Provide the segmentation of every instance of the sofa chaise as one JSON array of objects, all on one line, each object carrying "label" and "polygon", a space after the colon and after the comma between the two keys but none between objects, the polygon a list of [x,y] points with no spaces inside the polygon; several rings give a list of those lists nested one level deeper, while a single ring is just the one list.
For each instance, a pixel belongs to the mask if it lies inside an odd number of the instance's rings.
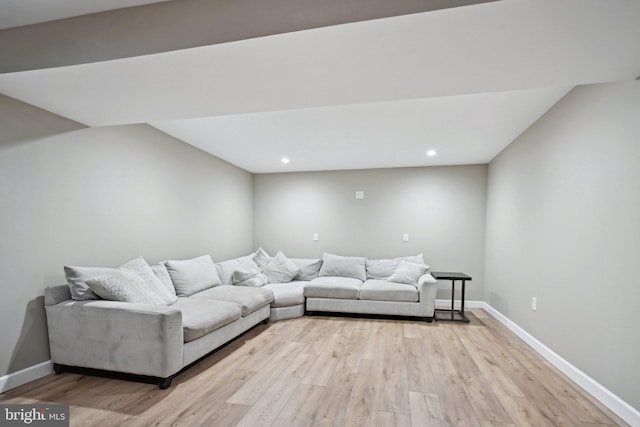
[{"label": "sofa chaise", "polygon": [[436,281],[428,272],[421,255],[385,260],[371,260],[361,257],[344,257],[325,253],[322,259],[287,258],[280,252],[273,257],[260,249],[253,254],[217,263],[207,255],[188,260],[166,261],[150,267],[143,258],[136,258],[117,269],[96,267],[64,267],[68,284],[47,288],[44,294],[51,354],[56,374],[73,367],[143,376],[159,384],[160,388],[169,388],[174,376],[188,366],[261,322],[301,317],[307,312],[333,312],[412,316],[433,320],[435,305]]}]

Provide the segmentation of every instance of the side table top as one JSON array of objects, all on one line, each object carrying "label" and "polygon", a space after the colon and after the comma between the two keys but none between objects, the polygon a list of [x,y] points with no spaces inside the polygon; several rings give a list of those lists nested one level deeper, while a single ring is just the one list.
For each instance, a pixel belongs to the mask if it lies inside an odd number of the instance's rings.
[{"label": "side table top", "polygon": [[463,273],[457,272],[430,272],[431,275],[437,280],[466,280],[471,281],[472,279],[473,278]]}]

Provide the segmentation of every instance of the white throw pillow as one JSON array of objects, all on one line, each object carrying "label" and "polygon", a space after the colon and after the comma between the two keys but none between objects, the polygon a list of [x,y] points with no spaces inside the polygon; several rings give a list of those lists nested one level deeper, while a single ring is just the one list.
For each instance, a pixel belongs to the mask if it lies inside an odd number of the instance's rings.
[{"label": "white throw pillow", "polygon": [[269,283],[288,283],[300,272],[300,268],[294,263],[288,259],[286,257],[280,250],[271,260],[263,270],[269,281]]},{"label": "white throw pillow", "polygon": [[157,292],[144,278],[131,270],[123,268],[104,275],[89,279],[86,282],[91,290],[104,299],[115,301],[156,305],[170,305]]},{"label": "white throw pillow", "polygon": [[427,272],[428,266],[423,264],[419,264],[411,262],[405,261],[401,261],[395,271],[387,280],[391,282],[402,283],[417,286],[418,280],[421,276]]},{"label": "white throw pillow", "polygon": [[268,265],[272,258],[268,253],[261,248],[258,248],[253,258],[253,260],[260,269],[264,270],[264,268]]},{"label": "white throw pillow", "polygon": [[257,264],[253,260],[255,254],[252,254],[216,263],[218,274],[223,285],[233,285],[233,274],[237,269],[245,267],[252,268],[258,268]]},{"label": "white throw pillow", "polygon": [[243,286],[260,287],[268,283],[268,279],[266,275],[264,275],[260,269],[256,266],[257,267],[242,267],[233,272],[232,279],[234,285]]},{"label": "white throw pillow", "polygon": [[365,257],[351,257],[335,255],[324,252],[322,265],[318,275],[321,277],[331,276],[344,277],[349,277],[358,279],[362,281],[366,280]]},{"label": "white throw pillow", "polygon": [[87,267],[65,266],[64,267],[65,276],[67,280],[72,298],[73,299],[78,301],[99,299],[100,297],[91,290],[86,283],[87,280],[93,278],[107,274],[109,274],[117,271],[117,268],[95,267]]},{"label": "white throw pillow", "polygon": [[164,264],[172,280],[177,296],[189,296],[200,291],[222,284],[215,265],[209,254],[187,260],[179,260],[165,261]]},{"label": "white throw pillow", "polygon": [[295,264],[300,268],[300,272],[294,278],[294,280],[305,281],[310,281],[318,277],[319,271],[322,265],[322,259],[314,259],[292,258],[288,258]]},{"label": "white throw pillow", "polygon": [[149,288],[159,296],[162,302],[169,305],[174,303],[178,300],[175,291],[171,292],[161,282],[147,263],[142,257],[139,257],[126,263],[120,267],[120,270],[128,270],[133,272],[140,276],[148,285]]}]

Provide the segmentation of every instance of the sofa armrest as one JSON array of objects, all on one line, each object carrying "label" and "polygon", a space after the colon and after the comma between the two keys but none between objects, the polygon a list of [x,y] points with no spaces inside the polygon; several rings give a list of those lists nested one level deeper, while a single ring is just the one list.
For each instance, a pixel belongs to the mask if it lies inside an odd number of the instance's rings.
[{"label": "sofa armrest", "polygon": [[420,304],[424,306],[425,313],[428,313],[428,317],[433,317],[435,312],[435,302],[437,290],[437,281],[430,273],[426,273],[420,277],[418,281],[417,288],[419,292],[419,300]]},{"label": "sofa armrest", "polygon": [[183,341],[182,312],[171,307],[117,302],[103,300],[81,301],[67,300],[54,305],[45,305],[46,310],[52,361],[59,364],[166,378],[178,372],[182,367]]}]

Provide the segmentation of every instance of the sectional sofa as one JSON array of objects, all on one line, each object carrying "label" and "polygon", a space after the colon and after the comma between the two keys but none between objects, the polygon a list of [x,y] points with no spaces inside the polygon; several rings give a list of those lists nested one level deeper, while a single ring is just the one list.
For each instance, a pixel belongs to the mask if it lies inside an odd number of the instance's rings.
[{"label": "sectional sofa", "polygon": [[188,366],[261,322],[283,320],[315,312],[333,312],[411,316],[432,320],[435,308],[436,281],[428,272],[421,255],[392,259],[372,260],[362,257],[348,257],[326,254],[320,259],[287,258],[279,251],[273,258],[261,249],[253,254],[217,263],[207,255],[188,260],[166,261],[150,267],[143,258],[137,258],[118,268],[64,266],[68,284],[45,289],[45,300],[51,355],[56,374],[68,369],[87,369],[137,375],[158,383],[161,389],[169,387],[174,376]]}]

